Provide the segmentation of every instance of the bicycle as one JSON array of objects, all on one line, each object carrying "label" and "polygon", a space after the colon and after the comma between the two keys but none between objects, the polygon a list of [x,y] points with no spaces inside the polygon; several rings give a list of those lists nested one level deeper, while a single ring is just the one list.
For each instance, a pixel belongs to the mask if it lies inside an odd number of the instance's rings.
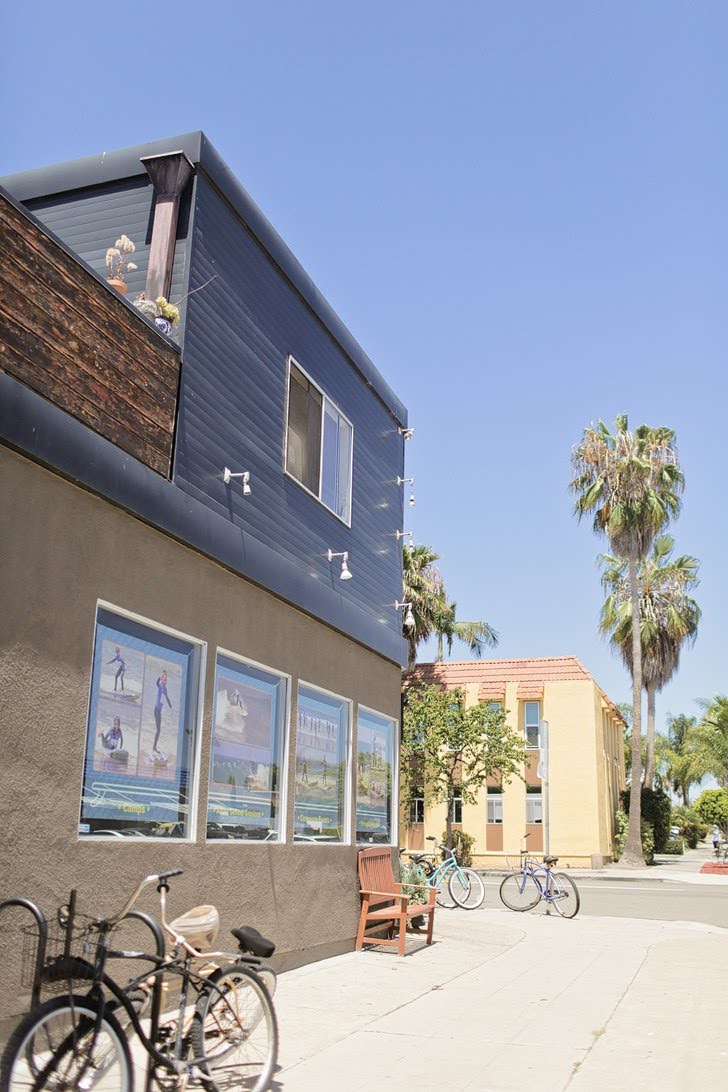
[{"label": "bicycle", "polygon": [[520,912],[530,911],[543,899],[547,904],[547,912],[552,904],[562,917],[570,919],[575,917],[580,907],[580,897],[576,886],[571,878],[565,874],[553,872],[551,867],[558,862],[558,857],[550,855],[543,857],[543,864],[528,856],[528,851],[522,847],[518,864],[509,875],[504,878],[500,886],[500,897],[502,902],[508,909]]},{"label": "bicycle", "polygon": [[[0,1092],[48,1088],[57,1092],[73,1089],[88,1092],[98,1085],[119,1092],[133,1092],[135,1069],[141,1068],[145,1092],[155,1083],[166,1092],[184,1087],[190,1077],[197,1077],[209,1092],[223,1092],[228,1085],[260,1092],[270,1087],[277,1057],[278,1033],[274,1009],[262,975],[275,984],[275,973],[262,960],[273,952],[275,946],[250,927],[231,931],[240,944],[240,953],[202,951],[203,944],[214,942],[220,922],[215,907],[198,907],[170,923],[166,919],[166,899],[170,878],[183,872],[179,868],[144,878],[120,912],[76,927],[75,893],[57,915],[63,936],[63,952],[46,959],[48,923],[40,910],[26,900],[15,899],[1,905],[25,906],[37,919],[38,939],[31,1009],[11,1035],[0,1064]],[[154,934],[156,953],[111,949],[110,938],[121,921],[136,918]],[[153,964],[121,987],[106,970],[109,960],[132,960]],[[144,912],[131,909],[144,888],[155,882],[160,899],[160,924]],[[162,1020],[162,1006],[169,977],[181,981],[177,1015]],[[66,993],[39,1003],[41,982],[66,984]],[[144,1053],[130,1050],[128,1035],[134,1032]],[[165,955],[165,932],[173,943],[169,955]],[[72,951],[73,944],[80,945],[81,956]]]},{"label": "bicycle", "polygon": [[[453,850],[436,842],[434,836],[428,836],[428,840],[435,842],[434,848],[441,850],[446,856],[439,865],[435,865],[431,855],[426,854],[410,853],[410,861],[422,870],[421,877],[423,885],[435,889],[437,904],[451,909],[454,905],[467,909],[475,909],[481,906],[485,898],[485,888],[482,878],[474,869],[462,866],[458,863]],[[449,896],[449,901],[445,894],[446,890]]]}]

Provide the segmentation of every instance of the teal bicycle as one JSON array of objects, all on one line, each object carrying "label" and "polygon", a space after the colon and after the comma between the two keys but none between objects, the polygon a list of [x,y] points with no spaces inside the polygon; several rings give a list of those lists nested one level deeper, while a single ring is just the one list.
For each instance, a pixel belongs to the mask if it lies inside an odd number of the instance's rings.
[{"label": "teal bicycle", "polygon": [[457,905],[462,908],[472,910],[481,906],[485,898],[485,886],[479,874],[471,868],[459,865],[452,849],[437,843],[433,836],[428,836],[428,840],[436,843],[433,848],[442,851],[445,856],[440,864],[436,865],[430,854],[409,853],[410,860],[419,873],[408,882],[414,885],[428,886],[435,889],[437,903],[442,906],[451,908]]}]

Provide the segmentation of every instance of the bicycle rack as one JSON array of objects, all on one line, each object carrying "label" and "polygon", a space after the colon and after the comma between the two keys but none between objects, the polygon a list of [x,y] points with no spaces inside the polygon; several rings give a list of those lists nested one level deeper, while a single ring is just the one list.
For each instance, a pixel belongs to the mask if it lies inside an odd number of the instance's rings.
[{"label": "bicycle rack", "polygon": [[11,907],[17,907],[28,910],[35,919],[38,927],[38,941],[35,964],[35,970],[31,992],[31,1002],[33,1008],[39,1004],[42,981],[42,973],[45,962],[48,933],[48,922],[42,910],[35,904],[29,900],[22,898],[11,898],[0,903],[0,913],[5,909]]}]

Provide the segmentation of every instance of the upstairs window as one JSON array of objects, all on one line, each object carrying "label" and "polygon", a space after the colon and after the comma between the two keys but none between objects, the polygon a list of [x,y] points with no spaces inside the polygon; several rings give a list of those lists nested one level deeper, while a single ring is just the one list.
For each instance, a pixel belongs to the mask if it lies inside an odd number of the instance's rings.
[{"label": "upstairs window", "polygon": [[526,701],[524,704],[524,720],[526,743],[527,748],[532,749],[536,749],[540,747],[540,703],[537,701]]},{"label": "upstairs window", "polygon": [[533,791],[529,788],[526,797],[526,824],[541,824],[543,819],[542,806],[542,794],[539,790]]},{"label": "upstairs window", "polygon": [[285,470],[348,526],[351,522],[351,499],[353,427],[336,406],[302,371],[290,357],[289,362],[288,411],[285,463]]},{"label": "upstairs window", "polygon": [[502,788],[489,786],[487,790],[487,824],[503,824],[503,792]]}]

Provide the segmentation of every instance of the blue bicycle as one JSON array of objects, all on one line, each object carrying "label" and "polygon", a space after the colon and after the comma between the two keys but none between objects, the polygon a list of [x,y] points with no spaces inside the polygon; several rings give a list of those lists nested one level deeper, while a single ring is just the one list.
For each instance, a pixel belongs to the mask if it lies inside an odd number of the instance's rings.
[{"label": "blue bicycle", "polygon": [[[435,889],[437,903],[444,907],[452,907],[456,905],[466,909],[475,909],[481,906],[485,898],[485,886],[479,874],[471,868],[460,866],[452,849],[436,843],[433,848],[439,849],[446,855],[440,864],[436,866],[430,855],[414,853],[409,854],[411,862],[421,870],[419,877],[421,883]],[[435,842],[434,836],[428,836],[428,840]]]},{"label": "blue bicycle", "polygon": [[561,916],[570,919],[575,917],[580,907],[580,899],[578,891],[572,879],[564,873],[553,872],[552,867],[558,862],[558,857],[549,855],[543,858],[543,863],[528,857],[527,849],[520,849],[520,863],[503,880],[500,887],[500,899],[507,908],[519,912],[529,911],[543,899],[548,907],[553,906]]}]

